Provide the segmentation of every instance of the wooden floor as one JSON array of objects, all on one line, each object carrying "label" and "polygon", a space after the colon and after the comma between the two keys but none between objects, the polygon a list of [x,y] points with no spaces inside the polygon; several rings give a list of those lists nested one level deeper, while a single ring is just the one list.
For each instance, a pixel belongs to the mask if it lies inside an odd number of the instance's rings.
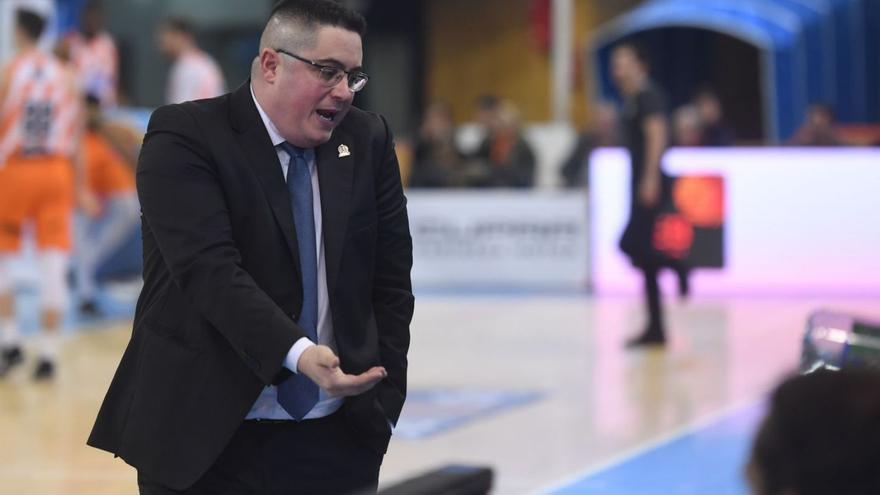
[{"label": "wooden floor", "polygon": [[[383,485],[446,463],[487,464],[497,469],[496,494],[538,493],[571,474],[618,459],[637,448],[739,404],[756,400],[796,366],[805,319],[814,308],[831,308],[876,316],[880,310],[877,299],[696,299],[684,305],[670,303],[668,318],[673,343],[667,351],[625,352],[621,343],[641,322],[641,305],[637,299],[573,297],[419,297],[412,332],[410,387],[476,388],[541,391],[545,398],[422,440],[394,440],[383,465]],[[72,332],[65,345],[56,382],[36,385],[29,380],[30,361],[0,384],[0,494],[136,494],[135,471],[111,455],[85,446],[86,437],[128,337],[129,322],[108,329]]]}]

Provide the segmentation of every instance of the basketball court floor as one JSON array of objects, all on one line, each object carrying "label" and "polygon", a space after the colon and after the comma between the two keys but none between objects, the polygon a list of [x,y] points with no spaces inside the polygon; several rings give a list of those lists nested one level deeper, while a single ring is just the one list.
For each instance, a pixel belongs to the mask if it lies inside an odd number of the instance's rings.
[{"label": "basketball court floor", "polygon": [[[625,351],[621,344],[642,322],[642,308],[638,298],[575,296],[418,294],[410,357],[410,400],[384,463],[381,484],[386,485],[447,464],[485,465],[495,468],[495,494],[593,493],[615,495],[660,494],[747,494],[740,473],[754,427],[761,416],[762,399],[780,378],[796,369],[805,320],[812,310],[828,308],[877,317],[880,306],[875,298],[695,298],[683,304],[670,299],[667,315],[672,341],[667,351]],[[85,446],[85,439],[130,333],[130,318],[111,321],[72,322],[55,383],[35,384],[29,380],[30,362],[13,372],[0,386],[0,494],[135,494],[135,471],[111,455]]]}]

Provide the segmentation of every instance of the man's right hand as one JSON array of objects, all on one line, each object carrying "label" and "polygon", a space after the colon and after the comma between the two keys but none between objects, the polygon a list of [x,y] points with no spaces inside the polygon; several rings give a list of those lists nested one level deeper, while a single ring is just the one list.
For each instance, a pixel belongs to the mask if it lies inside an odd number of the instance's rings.
[{"label": "man's right hand", "polygon": [[345,397],[359,395],[369,390],[387,376],[387,371],[382,367],[374,367],[359,375],[353,375],[345,374],[339,367],[339,359],[329,347],[321,345],[317,345],[307,348],[301,355],[297,364],[298,372],[306,375],[322,389],[332,396]]}]

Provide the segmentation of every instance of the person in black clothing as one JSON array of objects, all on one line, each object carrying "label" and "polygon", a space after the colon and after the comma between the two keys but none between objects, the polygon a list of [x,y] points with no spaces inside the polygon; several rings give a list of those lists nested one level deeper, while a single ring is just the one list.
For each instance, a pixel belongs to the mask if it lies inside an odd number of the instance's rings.
[{"label": "person in black clothing", "polygon": [[460,185],[458,169],[462,160],[462,156],[455,143],[455,129],[450,104],[438,100],[427,108],[415,147],[415,158],[409,181],[409,187],[418,188],[438,188],[451,187]]},{"label": "person in black clothing", "polygon": [[735,133],[731,127],[724,121],[722,107],[718,96],[714,90],[709,87],[702,87],[696,93],[694,97],[694,104],[698,112],[702,130],[700,144],[709,147],[732,146],[735,141]]},{"label": "person in black clothing", "polygon": [[529,188],[534,186],[534,178],[536,166],[536,158],[530,146],[523,137],[519,109],[510,101],[501,101],[489,123],[488,135],[483,141],[474,156],[467,179],[469,185],[476,187],[499,188]]},{"label": "person in black clothing", "polygon": [[796,146],[818,146],[825,147],[838,146],[842,144],[837,136],[835,128],[835,119],[833,107],[826,104],[819,103],[811,105],[808,109],[805,121],[788,142],[788,144]]},{"label": "person in black clothing", "polygon": [[611,61],[614,80],[623,98],[621,117],[623,142],[631,156],[631,213],[620,243],[621,250],[630,257],[632,263],[643,272],[649,320],[647,326],[642,333],[627,343],[628,347],[665,344],[665,333],[659,287],[657,278],[659,270],[665,266],[676,268],[680,276],[680,293],[687,294],[686,271],[654,247],[652,242],[655,222],[662,204],[671,196],[670,180],[661,170],[661,156],[669,144],[665,97],[649,78],[647,64],[639,48],[635,44],[626,43],[614,48]]},{"label": "person in black clothing", "polygon": [[685,105],[678,108],[673,112],[672,119],[672,136],[671,141],[673,146],[680,147],[695,147],[702,146],[703,130],[698,111],[694,105]]}]

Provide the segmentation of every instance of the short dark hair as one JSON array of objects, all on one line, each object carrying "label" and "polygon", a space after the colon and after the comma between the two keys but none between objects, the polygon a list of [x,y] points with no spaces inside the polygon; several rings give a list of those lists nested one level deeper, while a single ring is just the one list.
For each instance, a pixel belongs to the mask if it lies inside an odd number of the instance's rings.
[{"label": "short dark hair", "polygon": [[751,460],[766,494],[784,493],[789,490],[800,495],[840,494],[853,495],[880,494],[880,379],[880,372],[865,369],[835,372],[823,371],[788,379],[779,386],[772,395],[769,412],[763,422],[754,443]]},{"label": "short dark hair", "polygon": [[637,61],[642,65],[646,72],[650,70],[650,64],[646,49],[641,43],[633,40],[627,40],[617,44],[614,48],[615,51],[621,49],[626,49],[632,52]]},{"label": "short dark hair", "polygon": [[191,36],[194,36],[194,29],[192,23],[187,19],[180,17],[169,17],[163,21],[163,27],[172,31]]},{"label": "short dark hair", "polygon": [[32,41],[37,41],[42,34],[46,24],[44,17],[32,11],[24,9],[18,9],[16,13],[16,25],[23,30]]},{"label": "short dark hair", "polygon": [[273,8],[269,17],[270,19],[276,15],[285,18],[294,18],[309,26],[322,25],[339,27],[356,33],[363,37],[366,32],[367,24],[363,16],[355,11],[330,0],[280,0]]}]

